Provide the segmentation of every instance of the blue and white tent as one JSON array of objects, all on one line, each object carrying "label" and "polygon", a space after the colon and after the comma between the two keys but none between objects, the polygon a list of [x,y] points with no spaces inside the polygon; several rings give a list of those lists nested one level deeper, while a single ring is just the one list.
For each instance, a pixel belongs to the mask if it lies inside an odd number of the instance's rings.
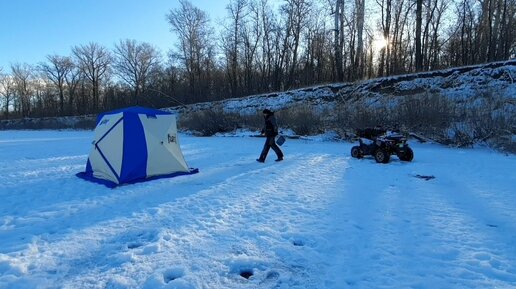
[{"label": "blue and white tent", "polygon": [[176,119],[174,115],[168,112],[140,107],[132,107],[99,114],[97,118],[97,124],[94,132],[95,134],[85,171],[77,174],[80,178],[104,184],[111,187],[126,183],[133,183],[152,179],[197,173],[198,169],[190,169],[185,161],[179,145],[179,139],[177,134]]}]

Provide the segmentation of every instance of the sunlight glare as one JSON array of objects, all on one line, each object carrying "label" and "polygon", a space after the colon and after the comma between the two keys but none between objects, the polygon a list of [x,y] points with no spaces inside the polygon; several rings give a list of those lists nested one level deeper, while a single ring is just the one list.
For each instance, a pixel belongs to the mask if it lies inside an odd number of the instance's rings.
[{"label": "sunlight glare", "polygon": [[373,48],[375,51],[379,51],[384,48],[388,45],[388,40],[385,38],[381,36],[380,36],[373,40]]}]

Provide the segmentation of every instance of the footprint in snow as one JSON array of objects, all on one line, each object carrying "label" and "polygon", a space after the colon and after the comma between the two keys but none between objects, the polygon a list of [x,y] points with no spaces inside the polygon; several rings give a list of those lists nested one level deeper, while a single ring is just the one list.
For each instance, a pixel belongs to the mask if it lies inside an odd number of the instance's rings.
[{"label": "footprint in snow", "polygon": [[140,247],[143,246],[143,243],[139,242],[133,242],[128,244],[127,243],[127,248],[130,249],[135,249]]},{"label": "footprint in snow", "polygon": [[305,241],[300,239],[294,239],[293,241],[292,239],[292,243],[294,246],[298,246],[301,247],[305,245]]},{"label": "footprint in snow", "polygon": [[170,283],[172,281],[180,278],[184,276],[185,274],[185,269],[181,267],[176,267],[174,268],[170,268],[164,271],[163,274],[163,279],[166,284]]},{"label": "footprint in snow", "polygon": [[[268,272],[265,278],[265,279],[260,282],[261,285],[273,282],[278,280],[280,276],[281,275],[277,272],[275,271],[272,271]],[[276,288],[277,288],[277,286],[273,287]]]}]

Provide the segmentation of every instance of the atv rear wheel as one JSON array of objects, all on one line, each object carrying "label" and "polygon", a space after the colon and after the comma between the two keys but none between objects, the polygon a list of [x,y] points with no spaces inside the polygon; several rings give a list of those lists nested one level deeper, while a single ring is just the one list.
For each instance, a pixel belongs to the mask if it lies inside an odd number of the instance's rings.
[{"label": "atv rear wheel", "polygon": [[413,160],[414,156],[413,150],[410,148],[406,148],[404,152],[405,153],[402,153],[398,154],[399,159],[402,161],[407,161],[409,162]]},{"label": "atv rear wheel", "polygon": [[377,163],[388,163],[390,159],[390,154],[384,149],[380,148],[375,151],[374,156]]},{"label": "atv rear wheel", "polygon": [[362,154],[359,146],[353,146],[351,150],[351,155],[354,159],[355,158],[359,159],[363,157],[363,155]]}]

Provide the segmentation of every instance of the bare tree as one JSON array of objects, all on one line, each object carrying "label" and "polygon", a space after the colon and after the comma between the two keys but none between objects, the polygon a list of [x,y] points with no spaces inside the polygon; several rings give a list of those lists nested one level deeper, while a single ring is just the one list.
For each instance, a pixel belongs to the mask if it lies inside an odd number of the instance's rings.
[{"label": "bare tree", "polygon": [[474,63],[475,54],[473,49],[475,20],[476,16],[473,8],[473,4],[472,0],[461,0],[455,7],[455,14],[457,17],[455,22],[449,35],[450,40],[446,49],[447,59],[447,65],[457,66],[470,64]]},{"label": "bare tree", "polygon": [[82,72],[91,83],[93,96],[93,110],[98,111],[100,104],[100,89],[102,81],[105,79],[110,68],[111,62],[112,60],[110,52],[104,47],[96,43],[90,43],[86,45],[76,46],[72,48],[72,52],[75,57]]},{"label": "bare tree", "polygon": [[[83,82],[83,78],[84,78],[83,74],[79,68],[74,62],[73,66],[70,72],[66,75],[65,80],[66,85],[68,93],[68,109],[69,113],[73,113],[78,112],[78,105],[76,108],[75,106],[77,102],[76,95],[77,97],[77,89],[80,83]],[[84,109],[84,107],[81,108]]]},{"label": "bare tree", "polygon": [[408,15],[413,12],[412,9],[416,3],[414,1],[398,0],[394,3],[393,14],[393,30],[390,42],[392,49],[392,54],[389,74],[395,74],[406,73],[411,69],[410,64],[407,60],[411,58],[410,57],[408,52],[412,43],[413,39],[408,38],[407,36],[411,27],[409,26],[414,22],[410,21],[413,19]]},{"label": "bare tree", "polygon": [[1,73],[1,70],[0,73],[0,96],[2,96],[2,100],[4,113],[5,118],[8,119],[9,117],[10,107],[15,96],[15,86],[13,78],[10,75]]},{"label": "bare tree", "polygon": [[231,0],[229,4],[226,7],[230,23],[226,29],[225,34],[223,37],[223,45],[226,61],[227,72],[230,86],[230,89],[232,97],[240,96],[239,91],[239,78],[240,74],[239,59],[239,51],[243,43],[243,36],[245,36],[242,32],[244,24],[244,19],[247,15],[248,11],[246,11],[248,4],[248,0]]},{"label": "bare tree", "polygon": [[417,1],[416,10],[416,31],[415,40],[416,54],[415,59],[416,71],[421,71],[423,67],[422,41],[422,8],[423,0],[415,0]]},{"label": "bare tree", "polygon": [[144,92],[146,88],[150,74],[156,71],[160,64],[160,55],[158,50],[151,45],[145,42],[139,43],[135,40],[128,40],[122,40],[117,44],[115,46],[114,52],[115,56],[114,63],[114,70],[117,75],[133,89],[133,103],[138,104],[140,94]]},{"label": "bare tree", "polygon": [[500,29],[498,30],[500,34],[500,47],[499,47],[496,59],[498,60],[502,60],[516,57],[516,33],[515,29],[510,28],[516,26],[516,0],[503,0],[503,4],[501,4],[502,13],[501,11]]},{"label": "bare tree", "polygon": [[450,40],[446,46],[446,65],[463,65],[479,63],[491,61],[508,59],[515,56],[516,30],[511,28],[516,24],[516,0],[484,0],[480,1],[468,0],[461,0],[455,7],[455,14],[458,16],[456,21],[453,25],[449,36]]},{"label": "bare tree", "polygon": [[365,0],[355,0],[356,14],[356,20],[357,38],[356,53],[354,62],[354,66],[358,72],[357,78],[361,78],[363,75],[363,46],[363,36],[365,21]]},{"label": "bare tree", "polygon": [[426,0],[426,4],[424,5],[426,13],[425,22],[424,28],[422,32],[422,55],[423,67],[422,65],[423,70],[430,70],[429,66],[430,44],[431,33],[430,26],[434,20],[436,12],[438,5],[438,0]]},{"label": "bare tree", "polygon": [[289,89],[294,83],[294,79],[295,71],[298,65],[299,49],[300,48],[302,32],[306,27],[310,9],[311,9],[311,2],[307,0],[286,0],[286,2],[282,7],[282,11],[287,19],[286,22],[286,29],[288,32],[285,38],[286,49],[291,56],[288,60],[289,65],[286,67],[288,71],[288,77],[286,85]]},{"label": "bare tree", "polygon": [[[380,5],[381,9],[381,30],[384,40],[388,42],[390,41],[391,26],[392,16],[392,0],[376,0],[379,5]],[[390,51],[390,47],[389,43],[381,50],[380,59],[378,70],[378,76],[384,76],[385,72],[389,71]]]},{"label": "bare tree", "polygon": [[15,95],[15,110],[18,110],[20,112],[22,117],[26,117],[30,116],[31,110],[31,106],[32,90],[31,83],[33,79],[34,72],[34,68],[28,64],[24,64],[16,63],[11,65],[12,75],[14,83]]},{"label": "bare tree", "polygon": [[436,2],[436,7],[433,20],[431,18],[431,34],[430,41],[428,44],[429,48],[428,49],[429,52],[427,56],[427,69],[431,69],[433,70],[438,69],[442,67],[439,60],[439,57],[442,53],[442,48],[445,41],[440,39],[440,32],[442,24],[444,14],[448,8],[448,1],[440,1]]},{"label": "bare tree", "polygon": [[172,53],[172,58],[179,59],[187,74],[190,92],[193,97],[199,97],[208,86],[210,81],[209,77],[212,64],[213,66],[214,47],[212,39],[211,41],[212,30],[209,24],[209,19],[207,13],[196,7],[195,7],[188,1],[184,0],[180,0],[180,8],[170,11],[167,18],[171,26],[171,31],[178,35],[179,41],[176,52]]},{"label": "bare tree", "polygon": [[250,1],[248,7],[248,12],[245,18],[244,24],[241,30],[241,35],[243,43],[243,50],[241,55],[243,66],[243,77],[244,93],[249,94],[256,93],[257,81],[257,66],[259,62],[258,58],[258,47],[261,42],[261,38],[263,37],[263,30],[261,24],[261,11],[257,2],[255,1]]},{"label": "bare tree", "polygon": [[263,36],[260,47],[261,61],[263,62],[259,66],[259,74],[261,74],[261,87],[269,91],[273,89],[274,75],[275,68],[279,62],[279,52],[279,42],[281,32],[279,28],[279,24],[277,22],[277,18],[267,0],[260,0],[259,7],[261,17],[260,20],[260,27],[263,32]]},{"label": "bare tree", "polygon": [[335,10],[333,11],[334,15],[334,53],[336,76],[336,81],[343,81],[344,77],[343,66],[343,56],[344,34],[344,0],[335,0]]},{"label": "bare tree", "polygon": [[31,82],[31,117],[39,117],[60,115],[58,101],[56,98],[56,92],[55,85],[41,72],[36,68],[35,73]]},{"label": "bare tree", "polygon": [[328,15],[328,6],[314,4],[311,9],[309,22],[304,34],[303,41],[302,56],[300,60],[300,70],[297,74],[299,75],[301,86],[308,85],[315,83],[334,80],[334,64],[333,53],[328,53],[329,51],[333,52],[334,45],[331,33],[332,31],[331,15]]},{"label": "bare tree", "polygon": [[54,85],[57,89],[59,94],[59,114],[64,116],[65,110],[65,99],[66,79],[74,66],[73,62],[70,57],[54,55],[47,56],[48,63],[40,63],[40,69],[43,73]]},{"label": "bare tree", "polygon": [[514,25],[509,26],[510,23],[514,24],[516,14],[516,1],[512,0],[481,0],[480,3],[481,11],[479,15],[478,31],[480,52],[481,58],[486,59],[483,61],[492,61],[507,58],[507,43],[510,42],[514,43]]}]

